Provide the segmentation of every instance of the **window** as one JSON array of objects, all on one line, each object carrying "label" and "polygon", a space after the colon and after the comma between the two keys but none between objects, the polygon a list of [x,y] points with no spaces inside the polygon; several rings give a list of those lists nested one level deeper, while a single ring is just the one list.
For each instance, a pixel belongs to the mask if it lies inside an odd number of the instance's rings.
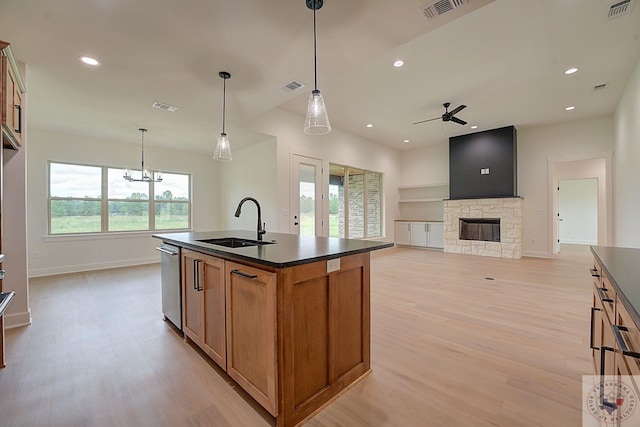
[{"label": "window", "polygon": [[329,235],[333,237],[354,238],[369,238],[382,237],[383,230],[382,217],[382,199],[383,182],[381,173],[368,171],[356,168],[331,164],[329,180]]},{"label": "window", "polygon": [[163,173],[163,181],[154,183],[146,182],[129,182],[122,178],[124,170],[102,166],[77,165],[51,162],[49,166],[49,235],[67,234],[181,229],[190,229],[190,176],[185,174]]}]

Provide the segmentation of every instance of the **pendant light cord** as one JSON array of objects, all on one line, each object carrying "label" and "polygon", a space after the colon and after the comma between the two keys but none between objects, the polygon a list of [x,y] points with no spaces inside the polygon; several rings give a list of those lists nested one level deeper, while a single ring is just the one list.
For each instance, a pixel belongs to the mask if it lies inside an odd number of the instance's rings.
[{"label": "pendant light cord", "polygon": [[223,78],[223,104],[222,125],[223,123],[222,131],[223,135],[225,132],[225,122],[226,102],[226,78]]},{"label": "pendant light cord", "polygon": [[316,0],[314,0],[313,15],[313,19],[314,27],[313,31],[314,35],[314,82],[315,90],[319,89],[318,88],[317,81],[317,61],[316,28],[316,11],[317,7],[316,4]]},{"label": "pendant light cord", "polygon": [[140,129],[141,133],[142,133],[141,146],[141,161],[142,171],[144,171],[144,136],[145,130]]}]

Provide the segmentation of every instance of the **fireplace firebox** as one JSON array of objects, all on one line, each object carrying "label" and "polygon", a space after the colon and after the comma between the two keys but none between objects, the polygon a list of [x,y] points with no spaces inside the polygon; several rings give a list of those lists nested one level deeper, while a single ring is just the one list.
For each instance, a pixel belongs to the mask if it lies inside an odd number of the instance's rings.
[{"label": "fireplace firebox", "polygon": [[494,242],[500,242],[500,218],[460,218],[459,221],[459,240],[468,240]]}]

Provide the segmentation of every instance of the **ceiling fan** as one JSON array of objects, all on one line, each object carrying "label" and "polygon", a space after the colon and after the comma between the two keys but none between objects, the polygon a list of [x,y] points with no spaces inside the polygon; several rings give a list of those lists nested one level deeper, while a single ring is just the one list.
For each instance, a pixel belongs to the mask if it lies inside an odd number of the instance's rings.
[{"label": "ceiling fan", "polygon": [[455,113],[456,114],[466,107],[466,105],[461,105],[450,111],[447,110],[450,105],[449,101],[443,104],[445,108],[445,113],[441,116],[430,119],[419,121],[412,124],[417,124],[431,121],[440,119],[445,122],[452,121],[461,125],[466,125],[467,122],[456,117],[455,118]]}]

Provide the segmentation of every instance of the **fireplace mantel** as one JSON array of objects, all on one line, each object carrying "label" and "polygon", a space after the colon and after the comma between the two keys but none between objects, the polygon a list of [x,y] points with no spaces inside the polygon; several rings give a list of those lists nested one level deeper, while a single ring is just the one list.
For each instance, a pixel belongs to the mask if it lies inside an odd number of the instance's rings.
[{"label": "fireplace mantel", "polygon": [[[521,258],[522,246],[522,197],[509,197],[506,198],[468,199],[458,200],[444,200],[444,252],[507,258],[517,259]],[[500,218],[500,242],[465,240],[459,239],[460,235],[459,224],[461,218]]]}]

